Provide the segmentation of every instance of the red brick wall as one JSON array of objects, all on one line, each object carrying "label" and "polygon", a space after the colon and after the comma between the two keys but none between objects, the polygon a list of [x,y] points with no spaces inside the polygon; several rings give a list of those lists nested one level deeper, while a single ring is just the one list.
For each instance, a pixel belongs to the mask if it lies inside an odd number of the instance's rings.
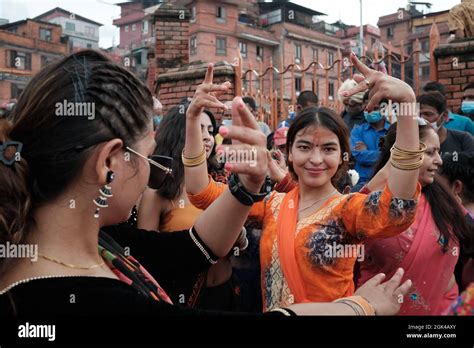
[{"label": "red brick wall", "polygon": [[157,19],[155,23],[156,43],[155,49],[156,67],[156,71],[157,75],[165,72],[169,69],[181,66],[189,62],[188,38],[189,22],[189,14],[183,19],[180,18],[178,13],[170,12],[165,9],[160,9],[155,15]]},{"label": "red brick wall", "polygon": [[[206,63],[203,64],[187,66],[185,70],[188,76],[183,76],[182,71],[175,69],[158,77],[157,84],[157,94],[159,99],[163,106],[163,112],[165,113],[172,107],[178,104],[184,97],[192,97],[198,85],[203,81],[207,65]],[[234,91],[233,87],[234,83],[234,77],[232,73],[230,73],[231,69],[229,64],[224,62],[218,62],[215,67],[214,76],[214,83],[220,84],[229,81],[232,83],[232,87],[226,95],[219,97],[220,101],[232,100],[234,96]],[[217,110],[210,109],[214,114],[219,113]]]},{"label": "red brick wall", "polygon": [[464,42],[440,45],[434,52],[437,61],[438,81],[446,87],[446,91],[448,107],[457,113],[462,101],[463,89],[468,83],[474,83],[474,42]]}]

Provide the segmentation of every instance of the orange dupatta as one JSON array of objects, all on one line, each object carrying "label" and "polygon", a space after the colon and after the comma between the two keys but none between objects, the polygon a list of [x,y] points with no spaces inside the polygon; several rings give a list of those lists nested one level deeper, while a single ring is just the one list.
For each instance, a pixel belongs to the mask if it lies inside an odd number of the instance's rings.
[{"label": "orange dupatta", "polygon": [[299,191],[299,187],[296,187],[286,194],[281,204],[277,222],[277,239],[278,249],[282,271],[295,300],[295,303],[304,303],[309,301],[306,297],[306,293],[301,273],[296,261],[295,248],[295,233],[297,225],[298,215]]}]

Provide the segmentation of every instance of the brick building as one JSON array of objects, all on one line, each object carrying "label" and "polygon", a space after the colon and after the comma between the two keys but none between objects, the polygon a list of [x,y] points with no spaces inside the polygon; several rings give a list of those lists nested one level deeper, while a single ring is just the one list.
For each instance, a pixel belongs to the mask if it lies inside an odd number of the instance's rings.
[{"label": "brick building", "polygon": [[462,101],[463,89],[468,83],[474,83],[474,40],[464,39],[452,43],[439,45],[434,51],[434,55],[437,61],[437,73],[438,81],[446,87],[447,102],[449,107],[456,112],[458,111]]},{"label": "brick building", "polygon": [[67,39],[70,52],[85,48],[94,49],[99,49],[99,29],[102,25],[102,24],[58,7],[57,7],[36,17],[33,19],[57,24],[62,27],[62,36]]},{"label": "brick building", "polygon": [[[420,57],[418,74],[420,83],[422,85],[429,81],[429,70],[430,52],[429,35],[432,23],[436,23],[440,36],[440,44],[445,43],[449,35],[449,31],[447,23],[449,10],[430,13],[424,13],[416,9],[415,5],[409,4],[406,9],[400,8],[394,13],[379,18],[378,25],[381,34],[380,39],[385,46],[390,42],[392,46],[400,51],[403,47],[404,52],[409,55],[414,51],[416,39],[420,40],[419,41],[421,53]],[[414,66],[411,59],[405,67],[406,76],[405,81],[413,86],[414,82]],[[393,75],[399,78],[399,71],[395,70]]]},{"label": "brick building", "polygon": [[68,53],[68,47],[67,43],[61,41],[62,29],[59,25],[32,19],[28,19],[6,24],[0,26],[0,103],[7,102],[13,98],[18,98],[28,82],[40,69],[53,60],[59,58]]},{"label": "brick building", "polygon": [[142,80],[146,79],[148,67],[148,54],[153,51],[155,43],[155,32],[154,13],[161,5],[165,1],[157,0],[136,0],[134,1],[120,3],[116,4],[121,7],[121,13],[119,18],[113,20],[113,24],[119,28],[120,40],[118,47],[121,53],[125,65],[129,67]]}]

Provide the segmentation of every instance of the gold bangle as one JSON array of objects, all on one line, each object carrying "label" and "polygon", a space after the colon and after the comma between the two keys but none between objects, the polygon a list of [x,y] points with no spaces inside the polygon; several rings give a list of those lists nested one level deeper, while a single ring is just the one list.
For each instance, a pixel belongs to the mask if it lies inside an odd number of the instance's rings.
[{"label": "gold bangle", "polygon": [[349,296],[351,297],[346,297],[339,299],[333,302],[343,302],[347,304],[349,304],[346,302],[352,302],[358,305],[362,310],[365,316],[374,316],[375,314],[375,310],[373,306],[364,298],[360,296]]},{"label": "gold bangle", "polygon": [[423,162],[423,157],[422,155],[421,159],[416,162],[412,163],[406,163],[400,162],[392,157],[390,158],[390,162],[393,167],[402,170],[414,170],[418,169],[422,166]]},{"label": "gold bangle", "polygon": [[197,159],[201,157],[203,152],[205,152],[205,148],[203,145],[202,153],[201,151],[198,155],[190,157],[191,156],[185,156],[184,152],[185,150],[183,147],[182,155],[185,159],[192,160]]},{"label": "gold bangle", "polygon": [[394,144],[391,149],[390,151],[393,153],[395,153],[402,156],[405,155],[409,157],[416,157],[416,156],[421,154],[424,153],[427,147],[426,144],[420,141],[420,149],[418,150],[408,150],[402,149],[398,147]]},{"label": "gold bangle", "polygon": [[205,149],[204,147],[202,151],[198,156],[192,157],[186,157],[184,154],[184,150],[183,148],[182,155],[182,162],[185,167],[195,167],[200,165],[206,162],[207,158]]}]

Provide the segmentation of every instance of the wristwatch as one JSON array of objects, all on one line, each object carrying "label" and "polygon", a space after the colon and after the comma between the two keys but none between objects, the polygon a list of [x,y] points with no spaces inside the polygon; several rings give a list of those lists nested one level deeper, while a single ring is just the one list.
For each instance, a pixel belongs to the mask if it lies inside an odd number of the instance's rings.
[{"label": "wristwatch", "polygon": [[256,194],[251,193],[247,191],[247,190],[240,181],[237,174],[233,173],[230,178],[228,184],[230,191],[237,200],[241,203],[247,206],[252,206],[256,202],[262,201],[271,191],[272,189],[270,178],[267,176],[263,185],[260,191],[260,193]]}]

